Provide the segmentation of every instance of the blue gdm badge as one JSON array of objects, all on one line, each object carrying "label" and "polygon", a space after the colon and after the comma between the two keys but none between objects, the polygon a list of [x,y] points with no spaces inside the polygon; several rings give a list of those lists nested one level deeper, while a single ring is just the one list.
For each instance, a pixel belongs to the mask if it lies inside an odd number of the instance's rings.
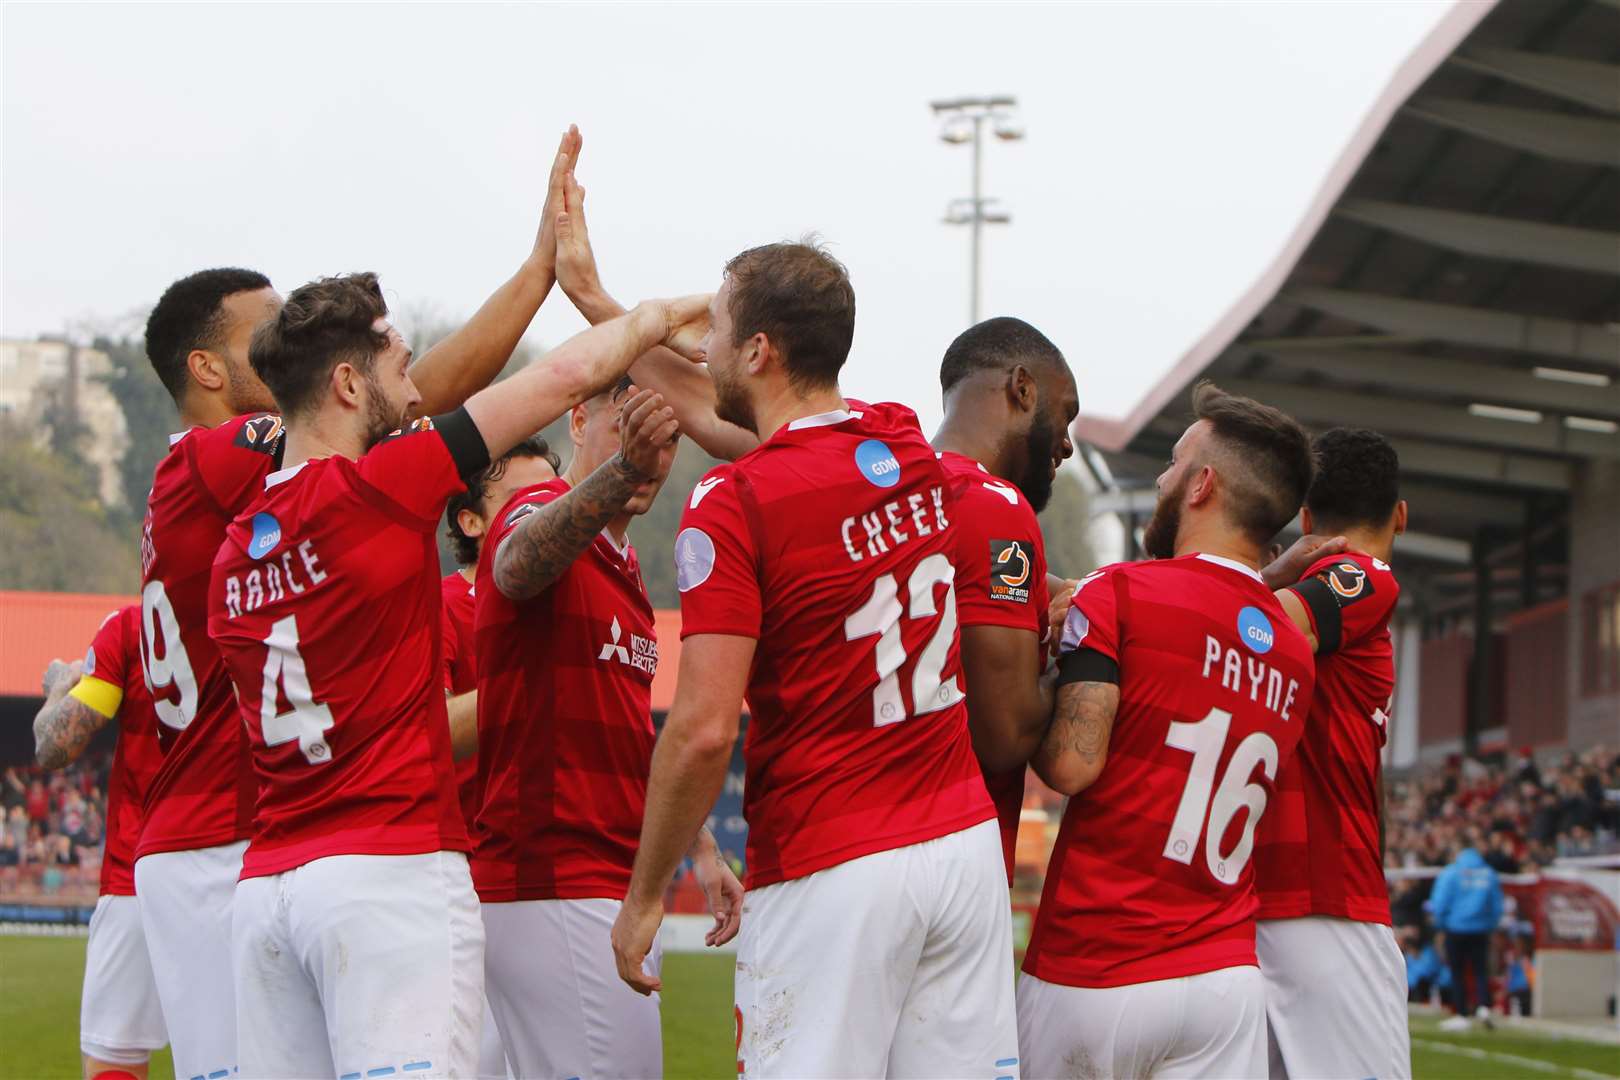
[{"label": "blue gdm badge", "polygon": [[267,555],[279,544],[282,534],[278,520],[267,512],[261,512],[254,515],[251,522],[252,535],[248,548],[248,554],[255,559],[262,559]]},{"label": "blue gdm badge", "polygon": [[900,464],[888,446],[880,440],[868,439],[858,446],[855,453],[855,461],[863,477],[876,486],[883,488],[892,487],[899,483],[901,471]]},{"label": "blue gdm badge", "polygon": [[1238,614],[1237,626],[1240,638],[1249,649],[1258,654],[1270,652],[1275,640],[1273,626],[1266,614],[1256,607],[1246,605]]}]

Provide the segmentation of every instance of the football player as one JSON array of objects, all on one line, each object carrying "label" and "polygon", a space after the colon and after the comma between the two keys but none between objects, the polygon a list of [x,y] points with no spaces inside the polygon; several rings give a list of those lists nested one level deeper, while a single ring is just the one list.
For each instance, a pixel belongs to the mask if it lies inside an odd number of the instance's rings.
[{"label": "football player", "polygon": [[661,985],[644,967],[662,918],[662,894],[721,790],[746,693],[751,715],[746,744],[747,887],[736,979],[739,1073],[748,1076],[902,1076],[1015,1075],[1017,1052],[1010,973],[1011,929],[995,814],[974,758],[959,675],[951,482],[906,407],[845,400],[838,383],[854,331],[855,295],[845,269],[816,245],[780,242],[744,252],[728,262],[705,347],[719,418],[760,437],[757,448],[707,474],[690,493],[676,546],[684,641],[676,700],[656,746],[635,869],[612,938],[621,978],[645,994]]},{"label": "football player", "polygon": [[90,927],[81,1003],[80,1044],[85,1078],[112,1071],[146,1080],[150,1053],[167,1044],[167,1032],[158,1000],[134,886],[133,856],[140,831],[145,794],[161,760],[151,699],[142,675],[139,652],[140,607],[133,604],[107,615],[81,663],[69,665],[54,659],[43,676],[46,701],[35,720],[36,760],[42,768],[60,769],[79,759],[97,731],[113,723],[119,732],[108,779],[104,846],[99,895]]},{"label": "football player", "polygon": [[1263,549],[1296,514],[1313,474],[1309,436],[1295,421],[1275,410],[1201,382],[1192,395],[1195,421],[1176,443],[1143,544],[1155,561],[1109,566],[1081,580],[1063,628],[1057,709],[1032,766],[1051,787],[1069,796],[1018,988],[1018,1024],[1026,1074],[1038,1077],[1069,1075],[1254,1077],[1266,1070],[1265,997],[1255,952],[1254,835],[1309,713],[1314,673],[1310,647],[1259,575]]},{"label": "football player", "polygon": [[1318,470],[1305,501],[1301,523],[1307,536],[1342,537],[1346,545],[1317,559],[1277,597],[1316,652],[1316,691],[1297,753],[1277,774],[1277,800],[1262,820],[1254,862],[1259,899],[1258,950],[1266,985],[1272,1077],[1402,1077],[1411,1075],[1404,958],[1392,933],[1389,900],[1382,868],[1382,749],[1387,740],[1395,676],[1390,624],[1400,589],[1390,565],[1395,537],[1405,531],[1408,506],[1399,496],[1397,454],[1386,438],[1373,431],[1341,429],[1324,432],[1314,441]]},{"label": "football player", "polygon": [[[235,684],[259,787],[258,805],[231,916],[241,1072],[255,1076],[287,1077],[398,1072],[461,1077],[476,1069],[482,1014],[484,933],[466,859],[469,843],[455,788],[442,678],[440,588],[434,531],[449,497],[517,442],[621,376],[635,357],[659,342],[694,348],[708,297],[642,304],[626,316],[580,334],[531,366],[452,411],[407,424],[423,401],[409,371],[411,352],[393,326],[375,275],[359,274],[304,285],[254,336],[250,357],[287,421],[283,467],[263,479],[264,492],[234,519],[214,563],[208,598],[209,630]],[[673,416],[653,397],[648,410],[673,428]]]}]

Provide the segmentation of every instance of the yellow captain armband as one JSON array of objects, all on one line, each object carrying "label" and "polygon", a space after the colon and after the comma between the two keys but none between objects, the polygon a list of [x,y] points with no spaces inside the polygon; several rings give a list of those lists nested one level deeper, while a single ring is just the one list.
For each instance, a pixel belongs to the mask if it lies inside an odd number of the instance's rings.
[{"label": "yellow captain armband", "polygon": [[121,704],[123,692],[120,687],[95,677],[83,675],[68,695],[110,720],[115,717]]}]

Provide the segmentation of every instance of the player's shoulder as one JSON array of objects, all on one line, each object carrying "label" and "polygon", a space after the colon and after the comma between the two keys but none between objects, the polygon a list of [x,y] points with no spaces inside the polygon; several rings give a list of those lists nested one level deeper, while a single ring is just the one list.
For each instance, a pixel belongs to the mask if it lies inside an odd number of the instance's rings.
[{"label": "player's shoulder", "polygon": [[1386,603],[1393,603],[1399,592],[1398,582],[1390,565],[1377,558],[1362,552],[1348,551],[1319,559],[1311,565],[1301,577],[1301,581],[1318,578],[1335,594],[1341,605],[1372,597],[1382,596]]},{"label": "player's shoulder", "polygon": [[868,425],[912,429],[921,431],[920,422],[914,410],[900,402],[868,402],[846,397],[846,402],[852,415],[859,412],[857,419]]},{"label": "player's shoulder", "polygon": [[548,503],[567,493],[572,487],[559,476],[545,481],[522,488],[512,493],[495,515],[493,531],[498,530],[503,531],[515,527],[522,519],[535,512]]},{"label": "player's shoulder", "polygon": [[694,484],[683,505],[683,516],[700,514],[707,510],[710,514],[736,504],[744,487],[751,484],[762,471],[769,472],[768,456],[756,450],[733,462],[723,462],[710,469]]},{"label": "player's shoulder", "polygon": [[994,475],[973,459],[950,452],[938,452],[937,458],[950,483],[952,493],[961,509],[974,516],[988,516],[994,520],[1033,524],[1036,517],[1032,507],[1017,485]]},{"label": "player's shoulder", "polygon": [[473,587],[472,583],[468,582],[458,569],[446,575],[441,580],[441,596],[447,600],[458,600],[471,594]]}]

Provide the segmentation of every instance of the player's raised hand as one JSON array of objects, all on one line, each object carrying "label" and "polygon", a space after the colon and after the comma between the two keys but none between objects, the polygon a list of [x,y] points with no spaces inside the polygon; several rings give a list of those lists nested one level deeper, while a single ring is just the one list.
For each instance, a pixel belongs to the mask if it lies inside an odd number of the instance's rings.
[{"label": "player's raised hand", "polygon": [[541,212],[539,228],[530,258],[554,269],[556,264],[556,219],[563,209],[565,200],[564,183],[577,161],[583,142],[576,125],[571,125],[561,138],[549,173],[546,200]]},{"label": "player's raised hand", "polygon": [[643,964],[651,949],[663,917],[662,898],[651,904],[638,903],[633,897],[627,896],[611,930],[610,936],[619,977],[632,989],[644,996],[661,989],[661,979],[644,971]]},{"label": "player's raised hand", "polygon": [[1343,552],[1347,546],[1346,537],[1315,534],[1307,534],[1302,536],[1287,549],[1278,553],[1273,548],[1271,560],[1262,568],[1262,576],[1267,586],[1274,590],[1295,584],[1311,564],[1321,558]]},{"label": "player's raised hand", "polygon": [[706,358],[706,340],[711,328],[710,306],[713,300],[713,294],[696,294],[657,302],[662,306],[666,321],[664,345],[687,359],[702,363]]},{"label": "player's raised hand", "polygon": [[653,479],[658,475],[660,453],[679,432],[673,409],[665,405],[663,396],[651,390],[639,390],[633,385],[620,413],[621,457],[629,468],[646,479]]},{"label": "player's raised hand", "polygon": [[46,697],[64,693],[75,686],[82,674],[82,661],[76,660],[69,663],[57,658],[50,662],[43,676],[42,685]]},{"label": "player's raised hand", "polygon": [[584,213],[585,189],[577,181],[571,169],[562,179],[562,208],[556,215],[555,225],[556,241],[556,272],[558,284],[574,304],[584,312],[601,300],[603,291]]}]

